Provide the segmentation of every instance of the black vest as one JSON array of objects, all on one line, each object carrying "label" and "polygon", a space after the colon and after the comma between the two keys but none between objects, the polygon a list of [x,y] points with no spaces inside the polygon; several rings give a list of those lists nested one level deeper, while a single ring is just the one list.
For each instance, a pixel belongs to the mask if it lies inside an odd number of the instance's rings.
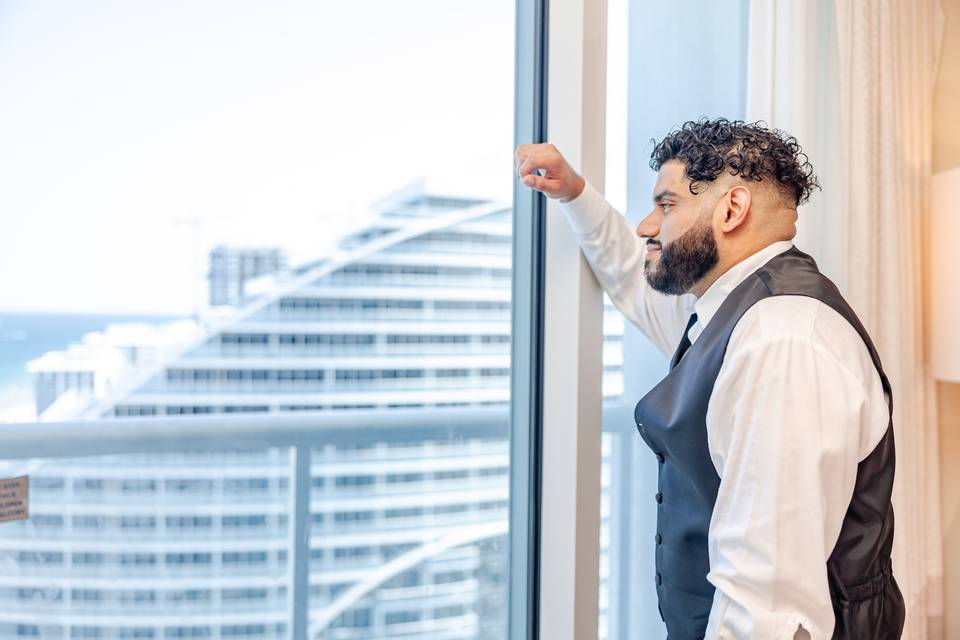
[{"label": "black vest", "polygon": [[685,336],[672,361],[670,373],[638,402],[634,412],[638,430],[659,461],[657,533],[655,539],[656,574],[655,579],[660,609],[670,640],[703,639],[715,589],[705,578],[709,570],[707,535],[720,481],[709,454],[706,425],[707,405],[731,335],[739,319],[755,302],[775,295],[802,295],[818,299],[838,312],[855,328],[866,344],[881,379],[891,416],[887,431],[873,451],[859,464],[853,496],[836,544],[826,565],[836,624],[833,638],[856,639],[900,638],[904,620],[904,603],[891,571],[890,558],[894,524],[891,497],[894,474],[894,451],[891,389],[877,353],[862,324],[831,281],[820,273],[812,257],[793,247],[771,259],[742,282],[728,295],[692,347]]}]

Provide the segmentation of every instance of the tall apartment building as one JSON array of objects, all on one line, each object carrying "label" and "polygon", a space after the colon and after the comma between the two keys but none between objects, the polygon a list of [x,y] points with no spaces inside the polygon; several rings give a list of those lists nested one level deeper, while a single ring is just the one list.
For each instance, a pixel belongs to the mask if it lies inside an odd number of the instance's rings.
[{"label": "tall apartment building", "polygon": [[245,284],[252,279],[284,270],[288,267],[286,252],[277,248],[241,248],[225,246],[218,246],[209,253],[208,292],[209,306],[236,305],[243,304],[246,298]]},{"label": "tall apartment building", "polygon": [[[309,555],[311,637],[343,639],[497,639],[505,637],[509,450],[505,424],[491,424],[489,433],[459,433],[456,412],[482,406],[508,407],[510,388],[511,210],[503,204],[406,190],[380,202],[377,222],[343,240],[338,251],[309,264],[273,270],[267,285],[246,296],[230,316],[196,327],[192,336],[144,365],[127,363],[111,384],[77,386],[71,406],[77,418],[255,413],[389,416],[391,411],[448,411],[451,418],[447,437],[439,437],[413,427],[391,430],[356,428],[349,437],[317,448],[312,452]],[[287,448],[253,451],[130,455],[48,462],[32,471],[32,520],[0,528],[0,638],[288,638],[292,587],[290,502],[294,468]],[[607,315],[604,392],[609,399],[622,394],[620,338],[624,327],[617,317]],[[31,365],[39,379],[65,369],[62,357],[50,355]]]}]

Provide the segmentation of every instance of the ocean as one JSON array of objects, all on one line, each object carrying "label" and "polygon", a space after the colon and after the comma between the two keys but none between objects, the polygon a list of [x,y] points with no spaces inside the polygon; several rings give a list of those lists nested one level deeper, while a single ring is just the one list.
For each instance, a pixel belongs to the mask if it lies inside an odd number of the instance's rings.
[{"label": "ocean", "polygon": [[108,324],[124,322],[143,322],[161,324],[179,318],[175,316],[137,315],[59,314],[49,313],[16,313],[0,312],[0,422],[29,421],[35,420],[33,388],[31,377],[26,370],[26,363],[49,351],[66,349],[71,343],[77,342],[87,333],[104,329]]}]

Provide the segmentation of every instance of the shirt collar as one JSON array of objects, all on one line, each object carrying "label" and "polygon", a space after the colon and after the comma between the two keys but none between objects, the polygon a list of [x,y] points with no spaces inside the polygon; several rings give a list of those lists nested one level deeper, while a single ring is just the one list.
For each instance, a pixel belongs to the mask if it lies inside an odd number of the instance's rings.
[{"label": "shirt collar", "polygon": [[688,310],[697,313],[698,319],[687,336],[693,343],[705,327],[718,310],[725,299],[740,283],[774,257],[790,249],[793,245],[792,241],[786,240],[774,242],[736,264],[714,281],[704,294],[692,300],[692,304],[688,304]]}]

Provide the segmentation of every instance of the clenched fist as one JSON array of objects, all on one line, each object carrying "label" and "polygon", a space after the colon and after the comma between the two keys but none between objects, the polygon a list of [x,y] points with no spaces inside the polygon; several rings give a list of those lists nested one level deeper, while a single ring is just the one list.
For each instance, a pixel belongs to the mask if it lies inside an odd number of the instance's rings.
[{"label": "clenched fist", "polygon": [[[519,145],[515,153],[515,168],[519,178],[524,185],[537,190],[552,198],[565,202],[574,199],[582,193],[585,185],[584,179],[575,172],[553,144],[548,143]],[[541,176],[532,172],[537,169],[541,170]]]}]

